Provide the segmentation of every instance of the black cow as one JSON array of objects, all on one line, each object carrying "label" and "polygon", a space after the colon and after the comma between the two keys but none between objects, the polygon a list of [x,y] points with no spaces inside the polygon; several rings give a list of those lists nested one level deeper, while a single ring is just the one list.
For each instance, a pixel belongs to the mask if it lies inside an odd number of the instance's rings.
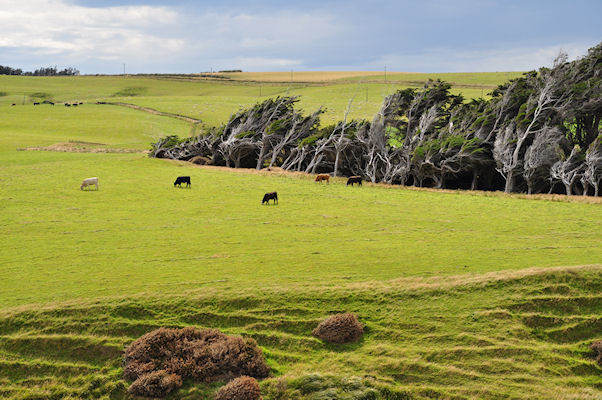
[{"label": "black cow", "polygon": [[41,104],[38,102],[34,102],[33,104],[34,106],[39,105]]},{"label": "black cow", "polygon": [[12,103],[11,106],[16,106],[16,104],[14,103]]},{"label": "black cow", "polygon": [[349,177],[346,185],[348,186],[349,185],[353,186],[356,182],[359,186],[362,186],[362,180],[361,176],[352,176],[350,177]]},{"label": "black cow", "polygon": [[77,107],[78,105],[78,103],[73,103],[72,105],[73,107]]},{"label": "black cow", "polygon": [[183,182],[184,183],[189,187],[191,186],[191,181],[190,176],[179,176],[181,177],[177,177],[176,181],[174,183],[174,188],[177,184],[180,188]]},{"label": "black cow", "polygon": [[65,103],[64,106],[67,107],[71,107],[71,104],[67,103]]},{"label": "black cow", "polygon": [[277,192],[271,192],[265,194],[262,201],[262,205],[265,203],[269,205],[269,200],[273,200],[274,202],[274,204],[278,204],[278,199]]}]

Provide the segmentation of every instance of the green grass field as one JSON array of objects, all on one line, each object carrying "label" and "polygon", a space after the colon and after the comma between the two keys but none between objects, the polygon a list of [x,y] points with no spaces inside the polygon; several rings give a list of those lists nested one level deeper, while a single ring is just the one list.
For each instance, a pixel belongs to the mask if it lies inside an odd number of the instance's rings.
[{"label": "green grass field", "polygon": [[[256,85],[195,81],[173,82],[144,78],[134,86],[117,77],[0,79],[9,95],[0,99],[0,382],[0,399],[125,399],[128,383],[122,380],[122,351],[129,342],[160,325],[209,327],[257,339],[274,374],[261,383],[264,399],[602,399],[602,368],[592,360],[588,346],[602,335],[602,203],[597,199],[573,199],[462,192],[447,192],[375,185],[347,188],[340,179],[328,184],[314,183],[310,175],[193,166],[189,163],[152,159],[141,153],[74,153],[15,149],[73,141],[98,143],[107,148],[144,150],[152,139],[167,134],[189,135],[192,127],[184,121],[118,106],[87,104],[77,108],[23,105],[12,107],[17,91],[50,92],[57,101],[125,101],[167,112],[224,121],[227,109],[243,99],[253,104]],[[363,341],[348,345],[328,345],[310,336],[313,328],[329,314],[354,311],[366,327]],[[371,91],[362,109],[357,83],[302,87],[304,108],[329,101],[335,115],[343,113],[350,94],[356,92],[358,114],[372,112]],[[172,398],[206,399],[220,386],[188,383]],[[100,191],[79,191],[82,178],[99,176]],[[268,191],[279,191],[280,205],[260,206],[261,196]],[[191,175],[191,189],[174,189],[172,182],[178,175]],[[149,89],[139,96],[122,97],[111,94],[146,85]],[[386,90],[385,84],[369,83],[369,90]],[[279,85],[267,85],[261,90],[281,90]]]},{"label": "green grass field", "polygon": [[[380,107],[384,97],[398,89],[410,87],[421,87],[426,80],[440,78],[449,80],[453,85],[453,94],[462,94],[468,99],[487,96],[489,92],[508,77],[513,78],[521,73],[426,74],[393,74],[391,80],[385,83],[383,75],[366,76],[338,78],[339,74],[326,75],[327,80],[321,80],[321,73],[308,73],[308,82],[287,82],[277,74],[269,74],[273,81],[263,83],[261,75],[249,73],[243,75],[248,81],[235,80],[223,82],[214,80],[135,76],[115,77],[80,76],[76,77],[36,77],[0,76],[0,90],[7,94],[0,97],[0,107],[16,104],[18,108],[46,98],[61,102],[83,101],[87,103],[99,101],[124,102],[200,119],[208,126],[216,126],[226,122],[230,115],[239,109],[248,107],[269,97],[280,95],[300,95],[300,108],[310,113],[321,107],[327,109],[322,118],[323,124],[329,124],[342,119],[350,99],[353,99],[350,118],[371,120]],[[399,76],[405,80],[395,80]],[[233,78],[240,78],[234,73]]]}]

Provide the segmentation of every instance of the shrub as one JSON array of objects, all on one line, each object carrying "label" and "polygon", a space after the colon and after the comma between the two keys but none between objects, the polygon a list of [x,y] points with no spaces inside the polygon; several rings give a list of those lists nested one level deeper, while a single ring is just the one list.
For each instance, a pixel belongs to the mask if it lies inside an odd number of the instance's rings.
[{"label": "shrub", "polygon": [[30,95],[30,97],[35,98],[39,98],[44,99],[53,97],[52,96],[52,94],[43,92],[35,92]]},{"label": "shrub", "polygon": [[363,333],[363,325],[360,323],[355,315],[350,313],[333,315],[322,322],[313,330],[312,334],[316,337],[325,341],[335,343],[343,343],[354,342],[360,339]]},{"label": "shrub", "polygon": [[592,343],[591,347],[592,351],[593,349],[594,357],[599,365],[602,366],[602,340],[599,340]]},{"label": "shrub", "polygon": [[188,327],[179,329],[160,328],[141,337],[127,347],[124,356],[125,365],[124,370],[124,378],[128,380],[135,380],[145,374],[155,371],[163,370],[171,374],[176,374],[183,378],[191,378],[197,381],[208,382],[228,380],[245,375],[257,378],[264,378],[268,376],[270,370],[266,363],[261,350],[253,339],[225,335],[218,330]]},{"label": "shrub", "polygon": [[199,165],[211,165],[212,161],[210,158],[203,156],[197,155],[188,160],[190,162]]},{"label": "shrub", "polygon": [[127,392],[132,395],[144,397],[163,397],[174,390],[182,386],[182,381],[181,377],[175,374],[171,374],[163,370],[159,370],[148,373],[141,376],[132,383]]},{"label": "shrub", "polygon": [[125,97],[138,96],[142,95],[147,92],[147,88],[145,87],[126,87],[121,90],[114,93],[113,96],[116,97]]},{"label": "shrub", "polygon": [[261,395],[260,388],[258,382],[253,378],[244,376],[233,380],[218,390],[215,399],[218,400],[261,400]]}]

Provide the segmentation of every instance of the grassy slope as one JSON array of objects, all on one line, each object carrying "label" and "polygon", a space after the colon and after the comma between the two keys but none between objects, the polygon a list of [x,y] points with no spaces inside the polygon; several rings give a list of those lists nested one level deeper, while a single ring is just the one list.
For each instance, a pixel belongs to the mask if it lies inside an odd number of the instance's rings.
[{"label": "grassy slope", "polygon": [[186,123],[176,119],[164,118],[140,111],[122,107],[107,105],[85,104],[77,107],[52,106],[48,105],[33,106],[1,107],[2,118],[0,118],[0,150],[13,150],[17,148],[33,146],[45,146],[59,142],[74,141],[82,141],[106,144],[117,148],[148,149],[151,141],[169,134],[177,134],[181,136],[187,136],[190,132],[190,126]]},{"label": "grassy slope", "polygon": [[[255,285],[285,285],[299,281],[340,283],[349,280],[389,279],[401,276],[422,276],[515,269],[537,266],[589,264],[602,260],[599,232],[599,204],[555,203],[501,197],[493,198],[367,186],[352,189],[341,184],[319,185],[305,175],[280,177],[217,170],[147,158],[143,154],[121,155],[17,152],[7,154],[0,175],[3,184],[0,232],[7,237],[0,252],[1,304],[5,306],[104,295],[135,293],[147,290],[173,292],[221,279],[245,288]],[[78,190],[81,179],[89,176],[100,176],[101,191],[92,193]],[[278,207],[258,205],[266,191],[279,191],[281,203]],[[172,183],[177,175],[190,175],[194,186],[189,190],[174,190]]]},{"label": "grassy slope", "polygon": [[[365,399],[370,386],[382,392],[382,399],[599,399],[602,392],[601,369],[589,357],[587,345],[599,334],[602,324],[599,313],[602,287],[602,269],[592,267],[531,270],[427,279],[422,278],[322,287],[309,287],[302,283],[266,290],[259,288],[243,289],[235,285],[225,288],[200,288],[181,296],[151,295],[57,304],[45,308],[27,307],[0,314],[0,392],[3,398],[123,398],[128,383],[121,380],[121,350],[132,340],[159,326],[184,326],[217,327],[228,333],[254,337],[263,349],[275,376],[262,382],[264,399],[321,399]],[[348,345],[327,345],[312,337],[311,331],[328,313],[354,311],[366,326],[366,334],[361,342]],[[175,398],[204,399],[216,386],[194,385],[189,381]]]},{"label": "grassy slope", "polygon": [[[363,79],[347,79],[343,82],[337,81],[338,74],[327,76],[328,80],[317,86],[286,82],[274,83],[246,82],[242,81],[229,82],[211,81],[196,79],[160,79],[149,77],[104,77],[91,76],[69,77],[22,77],[0,76],[0,88],[9,95],[0,97],[0,107],[15,103],[19,106],[31,104],[35,99],[32,94],[44,93],[56,101],[77,101],[94,102],[101,100],[126,102],[201,119],[208,126],[223,124],[232,113],[241,108],[248,107],[271,96],[288,94],[301,96],[300,107],[309,113],[320,107],[325,107],[327,111],[322,119],[324,124],[332,123],[342,118],[349,101],[353,98],[350,118],[371,119],[379,108],[385,96],[400,88],[419,87],[426,79],[442,77],[454,82],[453,94],[462,93],[466,98],[485,97],[492,87],[505,81],[507,76],[513,77],[519,73],[477,73],[473,74],[399,74],[407,80],[386,83],[377,76],[368,76]],[[320,77],[320,73],[308,73],[311,80]],[[253,73],[243,74],[248,79],[255,79]],[[131,92],[136,96],[127,96]]]},{"label": "grassy slope", "polygon": [[[599,221],[600,204],[566,203],[380,187],[347,188],[340,184],[318,185],[305,176],[282,176],[228,171],[150,159],[140,154],[80,154],[12,151],[16,148],[72,140],[99,142],[115,147],[145,148],[149,138],[160,131],[184,135],[190,127],[183,122],[116,107],[88,105],[78,109],[11,107],[0,97],[0,224],[0,398],[124,398],[127,384],[121,380],[121,351],[128,342],[155,327],[197,325],[255,337],[262,347],[276,376],[263,382],[264,398],[367,399],[372,386],[386,399],[429,398],[519,398],[598,399],[602,393],[601,369],[588,356],[587,344],[601,336],[602,246]],[[156,103],[164,111],[183,113],[183,106],[196,101],[199,87],[212,96],[214,121],[223,121],[226,107],[242,98],[254,103],[256,87],[141,80],[136,85],[149,87],[142,97],[128,98]],[[116,78],[83,77],[75,82],[49,79],[19,83],[33,91],[53,90],[61,100],[94,100],[133,86]],[[311,330],[326,314],[344,311],[356,312],[367,327],[366,339],[356,345],[328,346],[310,337]],[[340,85],[340,91],[320,92],[321,87],[304,87],[310,105],[330,100],[341,115],[356,85]],[[204,398],[217,387],[188,384],[177,397]],[[79,192],[82,177],[100,176],[100,192]],[[276,189],[282,198],[279,207],[258,205],[261,194]],[[191,174],[194,188],[181,190],[170,187],[175,175]],[[548,267],[598,263],[588,267]],[[221,89],[228,100],[219,102]],[[369,85],[378,92],[384,85]]]}]

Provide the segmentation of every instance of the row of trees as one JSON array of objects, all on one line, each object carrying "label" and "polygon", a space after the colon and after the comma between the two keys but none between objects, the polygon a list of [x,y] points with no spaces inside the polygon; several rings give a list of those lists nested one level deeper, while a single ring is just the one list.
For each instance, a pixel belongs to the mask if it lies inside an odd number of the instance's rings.
[{"label": "row of trees", "polygon": [[21,69],[4,66],[0,65],[0,75],[12,75],[35,76],[68,76],[79,75],[79,70],[71,67],[62,70],[58,70],[56,66],[54,67],[43,67],[36,70],[32,72],[25,72]]},{"label": "row of trees", "polygon": [[440,81],[430,81],[422,88],[400,90],[385,98],[382,106],[372,121],[347,120],[351,101],[342,121],[330,126],[320,127],[321,110],[305,116],[294,108],[298,97],[282,97],[267,100],[249,109],[239,111],[222,127],[209,129],[201,135],[183,140],[171,135],[153,144],[151,156],[187,160],[197,155],[211,158],[213,164],[239,168],[277,166],[290,170],[339,175],[359,175],[368,181],[443,188],[458,188],[537,193],[550,192],[599,196],[602,177],[602,141],[601,128],[602,106],[602,44],[590,49],[586,56],[570,63],[563,53],[556,59],[553,67],[527,73],[496,88],[490,100],[478,99],[465,102],[462,96],[450,94],[450,84]]}]

